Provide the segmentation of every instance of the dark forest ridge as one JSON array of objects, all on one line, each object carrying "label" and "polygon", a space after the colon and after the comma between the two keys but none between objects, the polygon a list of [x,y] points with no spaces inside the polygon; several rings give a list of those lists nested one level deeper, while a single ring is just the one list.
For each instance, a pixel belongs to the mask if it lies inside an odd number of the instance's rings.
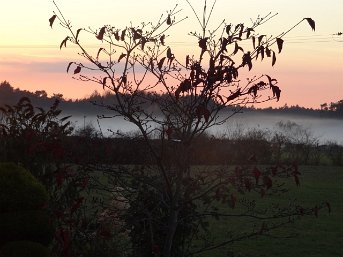
[{"label": "dark forest ridge", "polygon": [[[94,105],[94,103],[99,103],[109,104],[116,99],[109,93],[102,95],[95,90],[91,96],[82,99],[70,100],[64,98],[62,94],[53,94],[50,98],[45,90],[39,90],[32,92],[26,90],[22,90],[18,88],[13,88],[9,82],[5,81],[0,83],[0,106],[6,105],[14,105],[23,97],[29,97],[34,106],[41,107],[49,107],[57,97],[60,101],[60,107],[64,112],[72,114],[98,114],[109,113],[111,110]],[[338,118],[343,118],[343,99],[337,102],[334,102],[321,104],[320,108],[316,109],[302,107],[297,105],[295,106],[285,106],[278,108],[274,108],[270,107],[266,108],[250,107],[245,107],[241,110],[245,112],[256,111],[265,113],[301,115],[321,117]],[[157,96],[162,98],[165,96],[161,95]]]}]

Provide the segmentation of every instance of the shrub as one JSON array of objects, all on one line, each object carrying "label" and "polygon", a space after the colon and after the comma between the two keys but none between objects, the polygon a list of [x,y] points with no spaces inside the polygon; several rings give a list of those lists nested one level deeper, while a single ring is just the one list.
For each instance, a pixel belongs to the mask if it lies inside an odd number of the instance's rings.
[{"label": "shrub", "polygon": [[43,210],[36,210],[32,211],[23,211],[3,213],[0,214],[0,245],[6,242],[13,241],[29,240],[35,242],[40,243],[44,245],[48,245],[51,241],[53,236],[53,231],[52,227],[49,223],[49,216],[47,212]]},{"label": "shrub", "polygon": [[38,209],[45,204],[48,200],[48,194],[45,189],[43,185],[36,180],[31,174],[24,169],[20,167],[10,163],[0,164],[0,213],[18,211],[30,210],[34,210]]},{"label": "shrub", "polygon": [[53,230],[48,213],[42,208],[47,204],[48,198],[48,194],[43,185],[26,170],[13,164],[6,163],[0,165],[0,256],[14,256],[18,257],[23,256],[28,257],[32,256],[43,257],[49,255],[47,245],[51,242],[53,235]]},{"label": "shrub", "polygon": [[38,243],[29,241],[17,241],[13,242],[10,242],[6,244],[1,248],[0,249],[0,257],[47,257],[49,256],[49,252],[47,248]]}]

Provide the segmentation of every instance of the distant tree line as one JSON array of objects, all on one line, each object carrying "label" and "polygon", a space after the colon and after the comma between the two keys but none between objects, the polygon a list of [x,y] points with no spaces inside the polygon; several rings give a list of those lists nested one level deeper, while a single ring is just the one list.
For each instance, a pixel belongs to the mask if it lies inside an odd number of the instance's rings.
[{"label": "distant tree line", "polygon": [[[65,113],[74,114],[93,114],[95,115],[111,113],[111,110],[100,107],[106,105],[111,105],[117,101],[114,95],[108,91],[101,95],[98,91],[94,91],[90,96],[79,99],[68,99],[64,98],[63,94],[54,94],[50,97],[45,90],[37,90],[33,92],[17,88],[13,88],[9,82],[6,80],[0,83],[0,104],[3,105],[5,104],[12,105],[16,103],[23,97],[28,97],[34,105],[46,108],[52,105],[56,98],[60,101],[60,107]],[[277,108],[270,107],[264,108],[256,108],[253,106],[242,108],[241,112],[257,111],[265,113],[301,115],[324,117],[343,117],[343,100],[340,101],[321,104],[319,109],[308,108],[302,107],[298,105],[292,106],[285,105]],[[167,98],[167,94],[154,94],[147,92],[141,92],[141,94],[146,94],[148,98],[155,97],[157,102],[163,98]],[[157,106],[152,105],[146,106],[142,104],[142,108],[146,109],[157,108]],[[227,108],[235,108],[235,106],[230,106]],[[99,109],[95,107],[99,105]]]}]

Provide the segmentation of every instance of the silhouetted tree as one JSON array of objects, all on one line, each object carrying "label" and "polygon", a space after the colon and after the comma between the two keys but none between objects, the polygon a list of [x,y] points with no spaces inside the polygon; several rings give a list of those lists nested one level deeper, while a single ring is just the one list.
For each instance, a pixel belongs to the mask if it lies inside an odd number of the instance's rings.
[{"label": "silhouetted tree", "polygon": [[[276,36],[268,36],[259,32],[259,28],[275,16],[271,14],[258,18],[250,25],[221,22],[215,30],[208,27],[215,3],[210,7],[205,0],[202,13],[198,14],[190,3],[186,0],[196,17],[201,29],[190,34],[195,40],[194,52],[180,57],[168,44],[167,31],[184,20],[178,18],[179,10],[177,6],[166,13],[155,23],[142,22],[139,26],[130,25],[124,28],[106,25],[98,29],[82,28],[75,30],[56,5],[57,11],[49,20],[51,28],[56,18],[69,33],[60,44],[61,49],[73,43],[79,50],[84,62],[69,62],[66,72],[72,72],[75,79],[96,83],[113,94],[115,100],[111,104],[95,103],[113,112],[113,116],[120,116],[134,124],[140,132],[139,139],[145,141],[147,160],[155,165],[145,165],[133,168],[123,167],[118,168],[108,167],[104,168],[104,175],[108,175],[109,185],[100,184],[99,189],[113,192],[115,199],[128,203],[126,210],[118,214],[130,236],[134,256],[192,256],[224,246],[230,243],[259,235],[270,234],[273,230],[292,222],[303,215],[317,214],[324,205],[306,209],[295,202],[282,208],[277,205],[270,209],[260,208],[245,196],[250,193],[264,196],[282,192],[282,179],[292,176],[299,185],[299,172],[296,165],[286,166],[280,165],[264,168],[258,167],[254,155],[246,158],[246,165],[199,170],[190,166],[194,151],[194,142],[213,126],[222,124],[248,104],[254,104],[280,98],[281,92],[276,79],[268,75],[253,76],[245,80],[240,79],[242,70],[252,70],[255,62],[268,59],[275,66],[277,55],[283,48],[283,37],[302,22],[306,20],[314,31],[316,25],[311,18],[305,18],[287,31]],[[235,217],[253,221],[256,226],[243,226],[238,230],[228,230],[228,238],[212,239],[208,224],[216,219],[232,221]],[[81,41],[85,33],[102,45],[95,54]],[[165,94],[162,99],[158,93],[162,90]]]}]

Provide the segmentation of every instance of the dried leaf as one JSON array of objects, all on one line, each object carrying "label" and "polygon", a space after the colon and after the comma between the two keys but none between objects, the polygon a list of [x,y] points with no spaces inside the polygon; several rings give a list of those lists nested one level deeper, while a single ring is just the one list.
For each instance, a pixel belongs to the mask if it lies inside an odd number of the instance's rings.
[{"label": "dried leaf", "polygon": [[126,33],[126,29],[124,29],[121,34],[121,39],[120,37],[121,41],[124,41]]},{"label": "dried leaf", "polygon": [[164,47],[165,43],[165,35],[162,35],[160,38],[160,42]]},{"label": "dried leaf", "polygon": [[188,66],[190,61],[190,57],[188,54],[186,57],[186,69]]},{"label": "dried leaf", "polygon": [[125,57],[127,55],[123,53],[119,56],[118,60],[118,64],[121,60],[121,59]]},{"label": "dried leaf", "polygon": [[81,28],[77,30],[75,38],[76,42],[78,41],[78,37],[80,32],[82,29]]},{"label": "dried leaf", "polygon": [[226,32],[229,36],[231,29],[231,24],[229,25],[227,25],[225,29],[226,29]]},{"label": "dried leaf", "polygon": [[196,109],[196,114],[199,120],[201,120],[202,116],[203,118],[204,116],[205,122],[208,122],[210,115],[210,111],[203,105],[199,105]]},{"label": "dried leaf", "polygon": [[107,81],[108,77],[104,77],[106,78],[103,78],[102,85],[103,85],[103,89],[105,89],[106,83],[106,79]]},{"label": "dried leaf", "polygon": [[120,40],[119,33],[118,29],[117,31],[114,32],[115,39],[118,41]]},{"label": "dried leaf", "polygon": [[255,98],[257,96],[258,88],[257,84],[256,86],[255,84],[254,86],[250,87],[248,91],[249,94],[253,94]]},{"label": "dried leaf", "polygon": [[206,37],[205,38],[201,38],[198,42],[199,47],[204,51],[208,50],[207,49],[207,40],[210,38]]},{"label": "dried leaf", "polygon": [[67,72],[68,74],[71,64],[75,63],[74,62],[70,62],[67,67]]},{"label": "dried leaf", "polygon": [[154,69],[154,63],[152,58],[150,58],[150,63],[149,64],[152,72]]},{"label": "dried leaf", "polygon": [[303,18],[307,20],[307,21],[311,27],[314,32],[315,30],[315,21],[311,18]]},{"label": "dried leaf", "polygon": [[235,99],[241,95],[240,89],[238,89],[235,93],[231,94],[227,99],[229,101],[231,101]]},{"label": "dried leaf", "polygon": [[173,58],[173,55],[170,48],[169,49],[168,47],[167,52],[166,54],[168,59]]},{"label": "dried leaf", "polygon": [[121,82],[124,83],[125,86],[127,82],[127,76],[125,75],[124,74],[121,78]]},{"label": "dried leaf", "polygon": [[253,28],[247,28],[246,33],[246,38],[247,40],[250,36],[251,32],[255,31],[254,30]]},{"label": "dried leaf", "polygon": [[50,18],[49,19],[50,26],[52,29],[52,26],[57,16],[58,15],[54,15]]},{"label": "dried leaf", "polygon": [[265,51],[267,57],[271,57],[271,50],[267,47],[266,46]]},{"label": "dried leaf", "polygon": [[259,47],[262,41],[263,37],[267,36],[265,35],[260,35],[258,38],[258,43]]},{"label": "dried leaf", "polygon": [[172,23],[170,15],[169,14],[166,21],[167,25],[171,25]]},{"label": "dried leaf", "polygon": [[66,45],[67,41],[71,38],[68,36],[61,42],[60,46],[60,50],[63,46],[66,47]]},{"label": "dried leaf", "polygon": [[97,36],[95,37],[99,40],[103,40],[103,39],[105,33],[106,27],[105,26],[101,28]]},{"label": "dried leaf", "polygon": [[281,53],[283,46],[284,40],[280,38],[276,38],[276,41],[278,48],[279,53]]},{"label": "dried leaf", "polygon": [[102,50],[104,50],[104,48],[99,48],[98,52],[97,53],[97,61],[99,59],[99,55]]},{"label": "dried leaf", "polygon": [[276,56],[275,52],[273,52],[272,61],[272,66],[274,66],[276,62]]},{"label": "dried leaf", "polygon": [[258,57],[260,53],[261,55],[261,60],[265,59],[264,58],[265,48],[264,46],[260,46],[258,49],[256,57],[257,60]]},{"label": "dried leaf", "polygon": [[167,57],[163,57],[159,62],[158,64],[158,68],[161,72],[163,64],[166,58]]},{"label": "dried leaf", "polygon": [[147,41],[148,40],[144,37],[142,37],[141,40],[141,49],[144,50],[145,45]]},{"label": "dried leaf", "polygon": [[[271,86],[272,91],[273,93],[273,97],[276,97],[277,99],[277,101],[279,101],[281,92],[280,88],[277,86]],[[296,181],[297,180],[297,176],[295,176]]]},{"label": "dried leaf", "polygon": [[254,50],[256,47],[256,39],[253,35],[251,38],[252,38],[253,46]]},{"label": "dried leaf", "polygon": [[76,66],[78,67],[74,70],[74,74],[77,74],[81,72],[81,67],[80,66]]},{"label": "dried leaf", "polygon": [[133,34],[133,40],[137,40],[141,38],[142,36],[142,31],[141,29],[137,29],[137,30],[133,28],[131,28],[131,30]]},{"label": "dried leaf", "polygon": [[250,52],[247,52],[247,53],[243,55],[242,60],[243,58],[243,66],[248,65],[249,69],[249,72],[252,68],[252,62]]}]

